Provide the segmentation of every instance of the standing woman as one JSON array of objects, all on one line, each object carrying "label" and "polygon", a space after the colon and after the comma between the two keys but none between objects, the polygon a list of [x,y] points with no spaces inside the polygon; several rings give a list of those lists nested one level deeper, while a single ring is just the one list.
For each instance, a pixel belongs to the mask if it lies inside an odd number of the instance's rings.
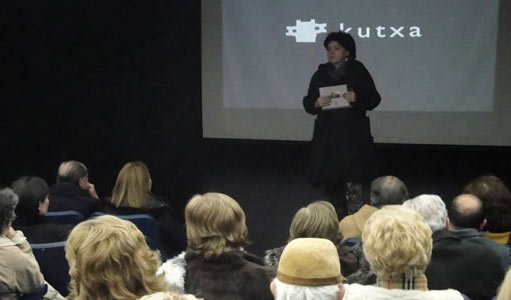
[{"label": "standing woman", "polygon": [[[307,94],[303,100],[303,105],[307,113],[317,116],[315,122],[311,148],[311,178],[314,184],[319,184],[323,186],[325,195],[332,201],[338,212],[340,218],[355,211],[362,206],[369,191],[368,184],[373,175],[373,140],[370,130],[370,123],[365,111],[374,109],[380,102],[381,98],[369,73],[362,63],[356,60],[356,49],[355,42],[351,35],[340,31],[328,35],[324,41],[328,62],[320,65],[311,79]],[[347,92],[340,96],[350,103],[348,107],[324,110],[331,104],[334,95],[320,96],[319,89],[323,87],[336,86],[347,85]]]}]

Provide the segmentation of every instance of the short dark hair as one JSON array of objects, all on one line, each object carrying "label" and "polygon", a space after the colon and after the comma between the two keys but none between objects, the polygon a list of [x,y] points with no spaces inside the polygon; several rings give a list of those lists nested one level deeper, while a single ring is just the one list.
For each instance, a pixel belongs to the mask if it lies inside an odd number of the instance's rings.
[{"label": "short dark hair", "polygon": [[9,188],[2,188],[0,191],[0,232],[3,232],[10,224],[16,217],[15,210],[16,206],[18,202],[18,196]]},{"label": "short dark hair", "polygon": [[392,204],[400,205],[406,200],[408,199],[408,191],[406,185],[398,178],[394,176],[382,176],[374,180],[371,184],[371,205],[375,206],[394,205]]},{"label": "short dark hair", "polygon": [[496,233],[507,232],[511,230],[511,195],[505,184],[498,177],[491,175],[487,175],[476,178],[463,188],[463,193],[475,195],[477,197],[483,202],[484,215],[487,220],[487,230]]},{"label": "short dark hair", "polygon": [[344,31],[340,31],[338,32],[333,32],[328,34],[323,43],[325,48],[327,48],[329,43],[332,41],[336,41],[337,42],[346,49],[349,53],[348,59],[352,60],[356,59],[356,45],[354,40],[352,36],[348,33],[342,32]]},{"label": "short dark hair", "polygon": [[49,189],[47,184],[42,178],[30,176],[23,176],[12,183],[11,186],[12,190],[17,194],[19,198],[19,202],[16,209],[16,213],[19,217],[32,218],[39,216],[39,204],[44,202],[49,192]]},{"label": "short dark hair", "polygon": [[59,167],[57,178],[57,183],[78,183],[79,179],[88,175],[88,171],[86,166],[82,162],[76,161],[70,160],[72,161],[66,161],[62,163]]},{"label": "short dark hair", "polygon": [[476,210],[467,211],[463,211],[459,203],[463,196],[462,195],[455,198],[452,202],[448,212],[449,218],[450,223],[454,226],[458,228],[473,228],[479,230],[482,223],[484,219],[484,211],[482,203],[476,196],[469,195],[478,201],[480,205]]}]

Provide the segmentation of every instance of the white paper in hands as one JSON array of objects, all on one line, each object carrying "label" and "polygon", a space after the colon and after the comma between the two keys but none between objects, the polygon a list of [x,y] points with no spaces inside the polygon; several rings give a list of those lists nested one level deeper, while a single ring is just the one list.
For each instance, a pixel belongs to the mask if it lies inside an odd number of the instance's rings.
[{"label": "white paper in hands", "polygon": [[343,94],[347,92],[347,86],[345,85],[336,85],[338,86],[333,86],[323,87],[319,88],[320,97],[321,96],[332,96],[331,102],[330,105],[322,107],[323,110],[328,110],[351,107],[350,106],[349,102],[345,99],[343,98]]}]

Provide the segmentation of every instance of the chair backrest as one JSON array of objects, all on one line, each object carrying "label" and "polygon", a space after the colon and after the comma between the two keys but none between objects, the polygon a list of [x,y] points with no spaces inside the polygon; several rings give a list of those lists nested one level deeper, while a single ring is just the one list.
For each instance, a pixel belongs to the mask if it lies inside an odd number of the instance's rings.
[{"label": "chair backrest", "polygon": [[48,212],[46,213],[45,218],[51,222],[54,223],[63,224],[76,225],[81,222],[85,220],[83,216],[80,212],[72,210],[67,210],[69,211]]},{"label": "chair backrest", "polygon": [[23,295],[17,298],[20,300],[43,300],[46,293],[47,293],[48,289],[48,288],[47,284],[44,284],[44,286],[40,288],[36,291],[32,293]]},{"label": "chair backrest", "polygon": [[39,264],[40,269],[46,281],[54,287],[61,295],[66,296],[68,295],[68,285],[70,281],[69,270],[69,266],[65,256],[65,242],[57,242],[53,243],[31,244],[34,255]]},{"label": "chair backrest", "polygon": [[[120,218],[131,222],[135,224],[140,231],[144,234],[147,243],[150,248],[154,250],[158,250],[162,251],[160,235],[158,225],[155,219],[151,215],[145,214],[133,214],[131,215],[114,215]],[[94,217],[105,215],[105,213],[97,212],[91,216]]]}]

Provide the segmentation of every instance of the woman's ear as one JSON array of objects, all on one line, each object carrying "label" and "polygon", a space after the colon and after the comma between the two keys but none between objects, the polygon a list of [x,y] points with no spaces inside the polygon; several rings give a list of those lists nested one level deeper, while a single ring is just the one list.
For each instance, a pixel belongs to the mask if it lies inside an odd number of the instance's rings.
[{"label": "woman's ear", "polygon": [[273,296],[276,297],[276,290],[275,283],[272,281],[270,285],[270,289]]}]

